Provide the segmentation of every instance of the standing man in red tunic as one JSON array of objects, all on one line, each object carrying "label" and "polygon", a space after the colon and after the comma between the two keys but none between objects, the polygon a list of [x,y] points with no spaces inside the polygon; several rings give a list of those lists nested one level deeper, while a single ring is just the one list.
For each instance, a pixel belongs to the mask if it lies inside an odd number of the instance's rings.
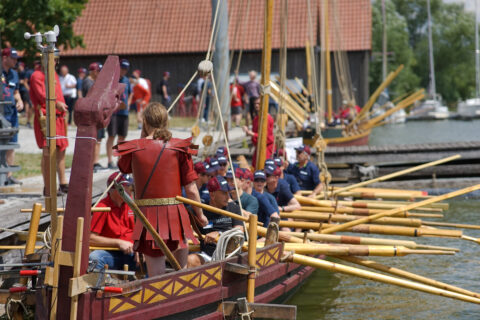
[{"label": "standing man in red tunic", "polygon": [[[257,152],[256,147],[258,142],[260,117],[260,97],[254,100],[254,104],[257,114],[252,122],[252,130],[249,130],[247,126],[244,126],[243,129],[247,136],[251,136],[252,142],[255,148],[253,155],[252,164],[253,167],[256,167],[256,154]],[[274,151],[274,136],[273,132],[274,124],[274,120],[270,114],[268,114],[268,120],[266,150],[266,157],[267,159],[271,157]]]},{"label": "standing man in red tunic", "polygon": [[[165,108],[159,103],[150,103],[143,112],[142,139],[123,142],[114,147],[115,155],[121,156],[117,164],[122,173],[133,173],[136,195],[135,201],[153,227],[171,250],[182,267],[186,266],[188,254],[187,238],[199,243],[193,234],[188,214],[183,204],[176,200],[174,196],[182,194],[182,185],[188,198],[200,202],[200,198],[195,181],[198,177],[193,167],[192,155],[198,151],[191,149],[191,138],[183,140],[170,137],[171,133],[168,129],[168,114]],[[159,275],[165,273],[165,255],[155,243],[151,234],[146,231],[141,222],[137,220],[133,231],[134,249],[145,255],[149,276]],[[201,209],[197,207],[193,207],[198,221],[201,226],[205,226],[208,222]]]},{"label": "standing man in red tunic", "polygon": [[[47,180],[47,174],[48,164],[45,160],[48,155],[48,149],[46,141],[46,131],[47,127],[46,118],[46,103],[45,74],[43,68],[35,70],[30,79],[30,97],[34,110],[34,129],[35,137],[38,147],[42,149],[43,155],[41,162],[41,169],[44,183],[44,187]],[[56,118],[56,136],[67,137],[67,125],[65,120],[65,116],[68,109],[63,96],[58,75],[55,72]],[[65,138],[56,138],[56,144],[57,150],[56,154],[57,160],[57,171],[59,182],[59,193],[68,193],[68,182],[65,173],[65,153],[68,146],[68,140]],[[44,193],[45,195],[45,186]]]}]

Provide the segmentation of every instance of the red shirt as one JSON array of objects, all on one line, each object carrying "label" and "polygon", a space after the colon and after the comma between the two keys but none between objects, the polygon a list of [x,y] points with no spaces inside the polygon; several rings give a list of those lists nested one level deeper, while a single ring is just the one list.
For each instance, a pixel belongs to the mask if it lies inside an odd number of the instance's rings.
[{"label": "red shirt", "polygon": [[[45,80],[45,76],[44,72],[40,70],[35,70],[30,79],[30,89],[29,91],[30,97],[33,107],[40,106],[44,115],[46,115],[46,99]],[[55,73],[55,89],[56,101],[59,101],[65,103],[64,97],[62,93],[61,87],[58,75],[59,74]],[[66,112],[58,109],[56,109],[57,116],[64,116]]]},{"label": "red shirt", "polygon": [[105,237],[125,240],[133,243],[132,237],[134,224],[134,215],[132,211],[125,202],[118,208],[111,199],[109,195],[100,201],[97,207],[111,207],[111,212],[94,212],[92,216],[91,225],[91,231]]},{"label": "red shirt", "polygon": [[[267,136],[266,145],[266,159],[270,158],[274,151],[274,136],[273,132],[274,126],[274,119],[270,116],[272,115],[268,114]],[[252,132],[253,130],[254,134],[252,137],[252,142],[255,146],[255,150],[253,155],[252,164],[255,168],[256,166],[256,148],[258,141],[258,133],[260,122],[259,116],[257,116],[253,119],[252,124]]]},{"label": "red shirt", "polygon": [[243,107],[243,103],[242,98],[245,93],[245,91],[243,87],[237,83],[234,88],[232,83],[230,86],[230,89],[232,97],[231,103],[231,107]]}]

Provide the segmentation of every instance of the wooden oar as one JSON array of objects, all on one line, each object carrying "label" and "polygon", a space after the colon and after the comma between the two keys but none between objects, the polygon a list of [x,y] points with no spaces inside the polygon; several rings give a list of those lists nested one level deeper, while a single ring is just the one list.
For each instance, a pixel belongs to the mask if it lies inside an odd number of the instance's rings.
[{"label": "wooden oar", "polygon": [[[378,209],[368,209],[345,207],[336,207],[338,208],[330,207],[304,206],[302,206],[300,210],[296,211],[303,212],[313,212],[334,213],[332,212],[340,213],[357,215],[362,216],[368,216],[385,211]],[[409,217],[442,218],[444,217],[443,214],[436,214],[422,213],[403,211],[404,212],[399,212],[393,215],[393,217],[405,217],[405,218]]]},{"label": "wooden oar", "polygon": [[467,229],[474,229],[478,230],[480,229],[480,225],[460,224],[444,222],[443,222],[423,221],[423,225],[432,226],[436,226],[451,227]]},{"label": "wooden oar", "polygon": [[[349,215],[332,214],[328,213],[316,212],[295,211],[293,212],[280,212],[280,216],[283,218],[290,218],[299,220],[316,221],[328,221],[343,222],[352,221],[361,218],[361,216]],[[415,227],[420,227],[422,224],[422,220],[418,219],[404,218],[398,218],[386,217],[375,220],[375,224],[386,225],[395,225]]]},{"label": "wooden oar", "polygon": [[[413,201],[398,201],[384,200],[362,199],[361,202],[378,203],[383,203],[396,204],[401,206],[402,205],[410,204]],[[447,203],[432,203],[432,204],[424,206],[426,208],[435,208],[444,210],[448,210],[449,208],[449,204]]]},{"label": "wooden oar", "polygon": [[[383,217],[385,218],[380,218],[373,221],[374,224],[385,225],[392,225],[416,227],[427,226],[438,226],[480,230],[480,225],[460,224],[444,222],[440,222],[426,221],[418,219],[395,217]],[[290,218],[298,220],[313,221],[324,221],[347,222],[362,218],[362,216],[339,214],[335,214],[319,212],[299,211],[294,211],[292,212],[280,212],[280,216],[284,218]]]},{"label": "wooden oar", "polygon": [[345,191],[348,191],[356,188],[365,186],[373,183],[383,181],[397,177],[406,174],[423,169],[429,167],[448,162],[454,160],[458,159],[462,156],[459,154],[442,159],[430,162],[417,166],[412,167],[407,169],[396,172],[383,176],[374,179],[368,180],[355,184],[332,191],[334,196],[335,195]]},{"label": "wooden oar", "polygon": [[451,285],[429,278],[418,275],[407,271],[392,267],[381,264],[377,262],[349,256],[338,256],[336,258],[363,266],[373,269],[405,278],[414,281],[446,290],[455,292],[477,298],[480,298],[480,294],[461,288]]},{"label": "wooden oar", "polygon": [[[91,210],[91,212],[110,212],[112,208],[108,207],[92,207]],[[20,212],[25,213],[31,213],[32,211],[32,209],[20,209]],[[65,208],[57,208],[57,212],[61,213],[65,212]],[[44,213],[46,212],[45,208],[42,208],[42,213]]]},{"label": "wooden oar", "polygon": [[329,244],[299,243],[285,243],[284,248],[285,251],[293,251],[299,254],[314,255],[343,256],[386,256],[390,257],[399,256],[403,256],[411,254],[450,255],[456,254],[452,251],[436,250],[414,250],[401,246],[353,245],[341,245],[337,244],[333,245]]},{"label": "wooden oar", "polygon": [[[397,226],[391,226],[368,224],[362,224],[343,230],[345,231],[357,233],[393,235],[407,236],[412,237],[435,237],[458,238],[462,238],[463,234],[461,230],[455,230],[439,229],[427,227],[422,227],[418,228]],[[286,221],[282,220],[279,227],[297,228],[318,230],[321,229],[321,231],[338,225],[323,223],[296,221]],[[476,238],[471,238],[476,240],[466,239],[464,240],[478,241]]]},{"label": "wooden oar", "polygon": [[[215,213],[232,218],[233,219],[239,220],[245,222],[249,222],[248,218],[236,214],[228,211],[224,210],[199,202],[180,196],[176,196],[176,200],[177,200],[190,205],[196,206],[209,211]],[[263,223],[259,222],[256,224],[263,227]]]},{"label": "wooden oar", "polygon": [[[314,233],[287,232],[280,231],[279,235],[285,239],[282,241],[301,243],[303,236],[310,240],[331,243],[353,244],[368,245],[392,245],[403,246],[412,249],[426,249],[435,250],[454,251],[456,252],[461,251],[457,248],[446,247],[438,246],[422,245],[410,240],[403,240],[379,238],[373,238],[353,236],[323,234]],[[299,240],[289,241],[293,237]]]},{"label": "wooden oar", "polygon": [[[327,207],[339,209],[340,207],[347,208],[376,210],[383,210],[387,209],[400,208],[405,206],[405,204],[401,205],[392,204],[386,203],[367,203],[359,201],[347,201],[341,200],[337,201],[327,200],[320,200],[302,196],[296,194],[295,197],[302,205],[311,205],[319,207]],[[420,206],[415,209],[417,210],[432,211],[436,212],[440,212],[443,210],[439,208],[424,208]],[[379,211],[374,211],[377,213]]]},{"label": "wooden oar", "polygon": [[451,198],[474,191],[480,189],[480,184],[476,185],[445,194],[428,199],[399,208],[395,208],[387,211],[370,216],[359,219],[332,227],[321,231],[323,233],[331,233],[340,231],[345,229],[351,227],[364,223],[370,222],[382,217],[391,216],[399,212],[414,209],[424,205],[441,201]]},{"label": "wooden oar", "polygon": [[480,299],[454,292],[441,289],[431,286],[389,276],[344,265],[298,254],[294,254],[287,257],[284,261],[292,262],[298,264],[309,266],[334,272],[338,272],[384,283],[395,285],[406,288],[446,297],[463,301],[480,304]]}]

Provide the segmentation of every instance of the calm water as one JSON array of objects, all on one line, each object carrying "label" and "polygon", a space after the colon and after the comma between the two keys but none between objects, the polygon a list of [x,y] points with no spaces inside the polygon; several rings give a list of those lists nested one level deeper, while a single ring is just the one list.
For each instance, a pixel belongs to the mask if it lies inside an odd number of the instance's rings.
[{"label": "calm water", "polygon": [[[463,320],[480,319],[480,306],[468,303],[392,286],[346,275],[319,270],[314,272],[308,281],[287,303],[297,305],[298,319],[459,319]],[[454,256],[419,256],[411,255],[403,257],[391,258],[367,257],[373,260],[480,293],[480,245],[462,240],[453,239],[392,237],[399,239],[414,240],[418,243],[456,247],[462,250]],[[467,122],[455,121],[425,122],[411,122],[401,125],[393,125],[375,129],[370,140],[370,144],[381,145],[390,144],[476,140],[480,139],[477,133],[480,126],[480,120]],[[450,200],[450,209],[444,213],[443,221],[461,223],[480,224],[480,199],[467,199]],[[464,230],[464,234],[475,237],[480,237],[480,230]]]}]

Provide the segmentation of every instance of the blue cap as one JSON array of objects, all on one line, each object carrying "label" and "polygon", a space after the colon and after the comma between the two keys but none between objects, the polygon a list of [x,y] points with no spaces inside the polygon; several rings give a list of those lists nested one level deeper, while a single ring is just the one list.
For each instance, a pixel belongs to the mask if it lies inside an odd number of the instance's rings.
[{"label": "blue cap", "polygon": [[208,188],[209,192],[222,191],[229,191],[234,190],[228,184],[224,177],[217,175],[209,180],[207,184],[207,190]]},{"label": "blue cap", "polygon": [[283,159],[279,157],[275,158],[274,161],[275,165],[279,166],[279,167],[283,166]]},{"label": "blue cap", "polygon": [[225,178],[228,178],[233,179],[233,173],[232,169],[228,169],[226,173]]},{"label": "blue cap", "polygon": [[266,175],[264,171],[262,170],[257,170],[256,172],[255,170],[254,176],[254,180],[260,179],[265,180],[266,180]]},{"label": "blue cap", "polygon": [[266,166],[271,165],[275,165],[274,159],[268,159],[264,161],[266,162],[265,163],[264,165]]},{"label": "blue cap", "polygon": [[120,62],[120,68],[125,69],[129,69],[130,65],[129,61],[126,59],[122,59]]},{"label": "blue cap", "polygon": [[226,147],[222,147],[224,146],[220,147],[216,150],[216,155],[219,156],[225,156],[227,155],[227,151]]},{"label": "blue cap", "polygon": [[219,163],[218,160],[214,159],[213,158],[210,162],[210,164],[208,168],[207,167],[207,172],[209,173],[213,173],[218,170],[220,169]]},{"label": "blue cap", "polygon": [[228,161],[226,157],[224,156],[219,156],[217,159],[219,164],[221,165],[224,164],[228,163]]},{"label": "blue cap", "polygon": [[265,174],[268,175],[274,175],[276,171],[277,167],[276,168],[275,164],[268,164],[270,165],[265,165],[264,170]]}]

